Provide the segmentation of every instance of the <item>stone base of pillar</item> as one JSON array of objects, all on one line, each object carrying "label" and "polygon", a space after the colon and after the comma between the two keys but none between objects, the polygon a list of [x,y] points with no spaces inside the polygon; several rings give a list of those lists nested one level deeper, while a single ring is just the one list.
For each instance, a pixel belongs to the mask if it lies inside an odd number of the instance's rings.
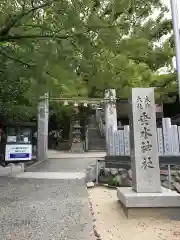
[{"label": "stone base of pillar", "polygon": [[129,218],[145,217],[160,218],[171,218],[177,214],[177,211],[180,215],[180,195],[176,191],[172,191],[168,189],[164,188],[162,188],[162,192],[160,193],[138,193],[134,191],[133,191],[131,187],[126,187],[122,188],[117,188],[117,195],[122,205],[126,215]]},{"label": "stone base of pillar", "polygon": [[83,146],[83,142],[80,142],[76,143],[72,143],[71,150],[72,153],[83,153],[84,151]]}]

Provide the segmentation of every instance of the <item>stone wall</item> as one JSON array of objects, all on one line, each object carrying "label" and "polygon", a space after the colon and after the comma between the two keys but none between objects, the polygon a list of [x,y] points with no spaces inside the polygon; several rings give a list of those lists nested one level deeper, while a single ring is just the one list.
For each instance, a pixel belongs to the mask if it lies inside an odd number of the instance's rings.
[{"label": "stone wall", "polygon": [[[101,168],[99,175],[99,183],[107,184],[111,186],[124,187],[132,186],[132,171],[130,168],[129,170],[121,168],[119,169],[117,169]],[[179,170],[175,169],[177,170],[171,170],[171,189],[180,192],[180,168]],[[166,188],[169,188],[168,173],[168,171],[166,170],[161,170],[160,173],[161,185]]]},{"label": "stone wall", "polygon": [[[132,185],[132,170],[130,169],[126,169],[122,168],[118,169],[112,168],[105,168],[104,163],[105,162],[101,162],[98,173],[98,180],[99,184],[105,184],[111,187],[131,187]],[[180,168],[176,167],[178,168],[171,170],[171,189],[180,192]],[[86,182],[96,182],[96,166],[97,165],[93,164],[86,169]],[[161,170],[160,173],[161,185],[166,188],[169,188],[168,174],[168,170]]]}]

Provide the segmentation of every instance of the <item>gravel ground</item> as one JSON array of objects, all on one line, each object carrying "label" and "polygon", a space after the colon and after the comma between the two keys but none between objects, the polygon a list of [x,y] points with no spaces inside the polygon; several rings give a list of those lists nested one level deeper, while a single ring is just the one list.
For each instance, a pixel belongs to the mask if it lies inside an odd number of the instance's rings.
[{"label": "gravel ground", "polygon": [[89,194],[89,198],[91,202],[91,211],[93,211],[93,219],[95,223],[96,228],[102,240],[180,240],[180,221],[164,220],[154,219],[152,220],[147,218],[135,219],[127,219],[122,208],[117,199],[117,194],[116,190],[112,189],[107,189],[103,187],[97,187],[88,190]]},{"label": "gravel ground", "polygon": [[92,224],[92,217],[89,210],[88,201],[88,194],[84,184],[84,180],[56,180],[34,179],[2,178],[0,180],[0,239],[9,240],[67,240],[94,240]]}]

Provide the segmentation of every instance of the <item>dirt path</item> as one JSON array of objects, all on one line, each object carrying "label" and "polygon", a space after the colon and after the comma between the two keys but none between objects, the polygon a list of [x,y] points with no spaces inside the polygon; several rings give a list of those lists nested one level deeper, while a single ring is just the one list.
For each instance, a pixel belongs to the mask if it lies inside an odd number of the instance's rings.
[{"label": "dirt path", "polygon": [[124,214],[123,210],[120,205],[117,198],[116,194],[116,190],[103,188],[104,187],[96,187],[98,188],[88,189],[91,200],[94,213],[95,221],[96,226],[101,236],[101,240],[163,240],[180,240],[180,221],[165,221],[161,220],[141,219],[138,220],[134,219],[128,220]]}]

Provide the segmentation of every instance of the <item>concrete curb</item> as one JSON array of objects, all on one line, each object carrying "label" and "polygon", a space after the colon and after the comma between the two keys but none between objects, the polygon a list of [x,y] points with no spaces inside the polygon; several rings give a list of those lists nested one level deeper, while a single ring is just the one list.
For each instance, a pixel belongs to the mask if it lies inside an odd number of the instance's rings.
[{"label": "concrete curb", "polygon": [[76,156],[72,157],[74,156],[67,157],[69,156],[65,156],[61,157],[50,157],[47,159],[52,160],[57,159],[61,160],[68,159],[96,159],[104,161],[104,157],[95,157],[91,156],[93,157],[87,156],[89,157],[86,156],[82,157]]},{"label": "concrete curb", "polygon": [[6,166],[5,167],[1,166],[0,167],[0,177],[8,176],[12,176],[20,173],[25,172],[32,167],[33,167],[39,164],[45,160],[41,160],[43,161],[39,161],[35,162],[28,166],[25,165],[25,163],[21,163],[13,164],[15,163],[10,163]]},{"label": "concrete curb", "polygon": [[41,161],[37,161],[28,166],[25,166],[25,171],[43,162],[44,161],[46,160],[39,160]]},{"label": "concrete curb", "polygon": [[15,174],[24,172],[24,163],[20,163],[16,164],[10,163],[11,164],[7,164],[9,165],[4,167],[0,166],[0,176],[11,176]]}]

